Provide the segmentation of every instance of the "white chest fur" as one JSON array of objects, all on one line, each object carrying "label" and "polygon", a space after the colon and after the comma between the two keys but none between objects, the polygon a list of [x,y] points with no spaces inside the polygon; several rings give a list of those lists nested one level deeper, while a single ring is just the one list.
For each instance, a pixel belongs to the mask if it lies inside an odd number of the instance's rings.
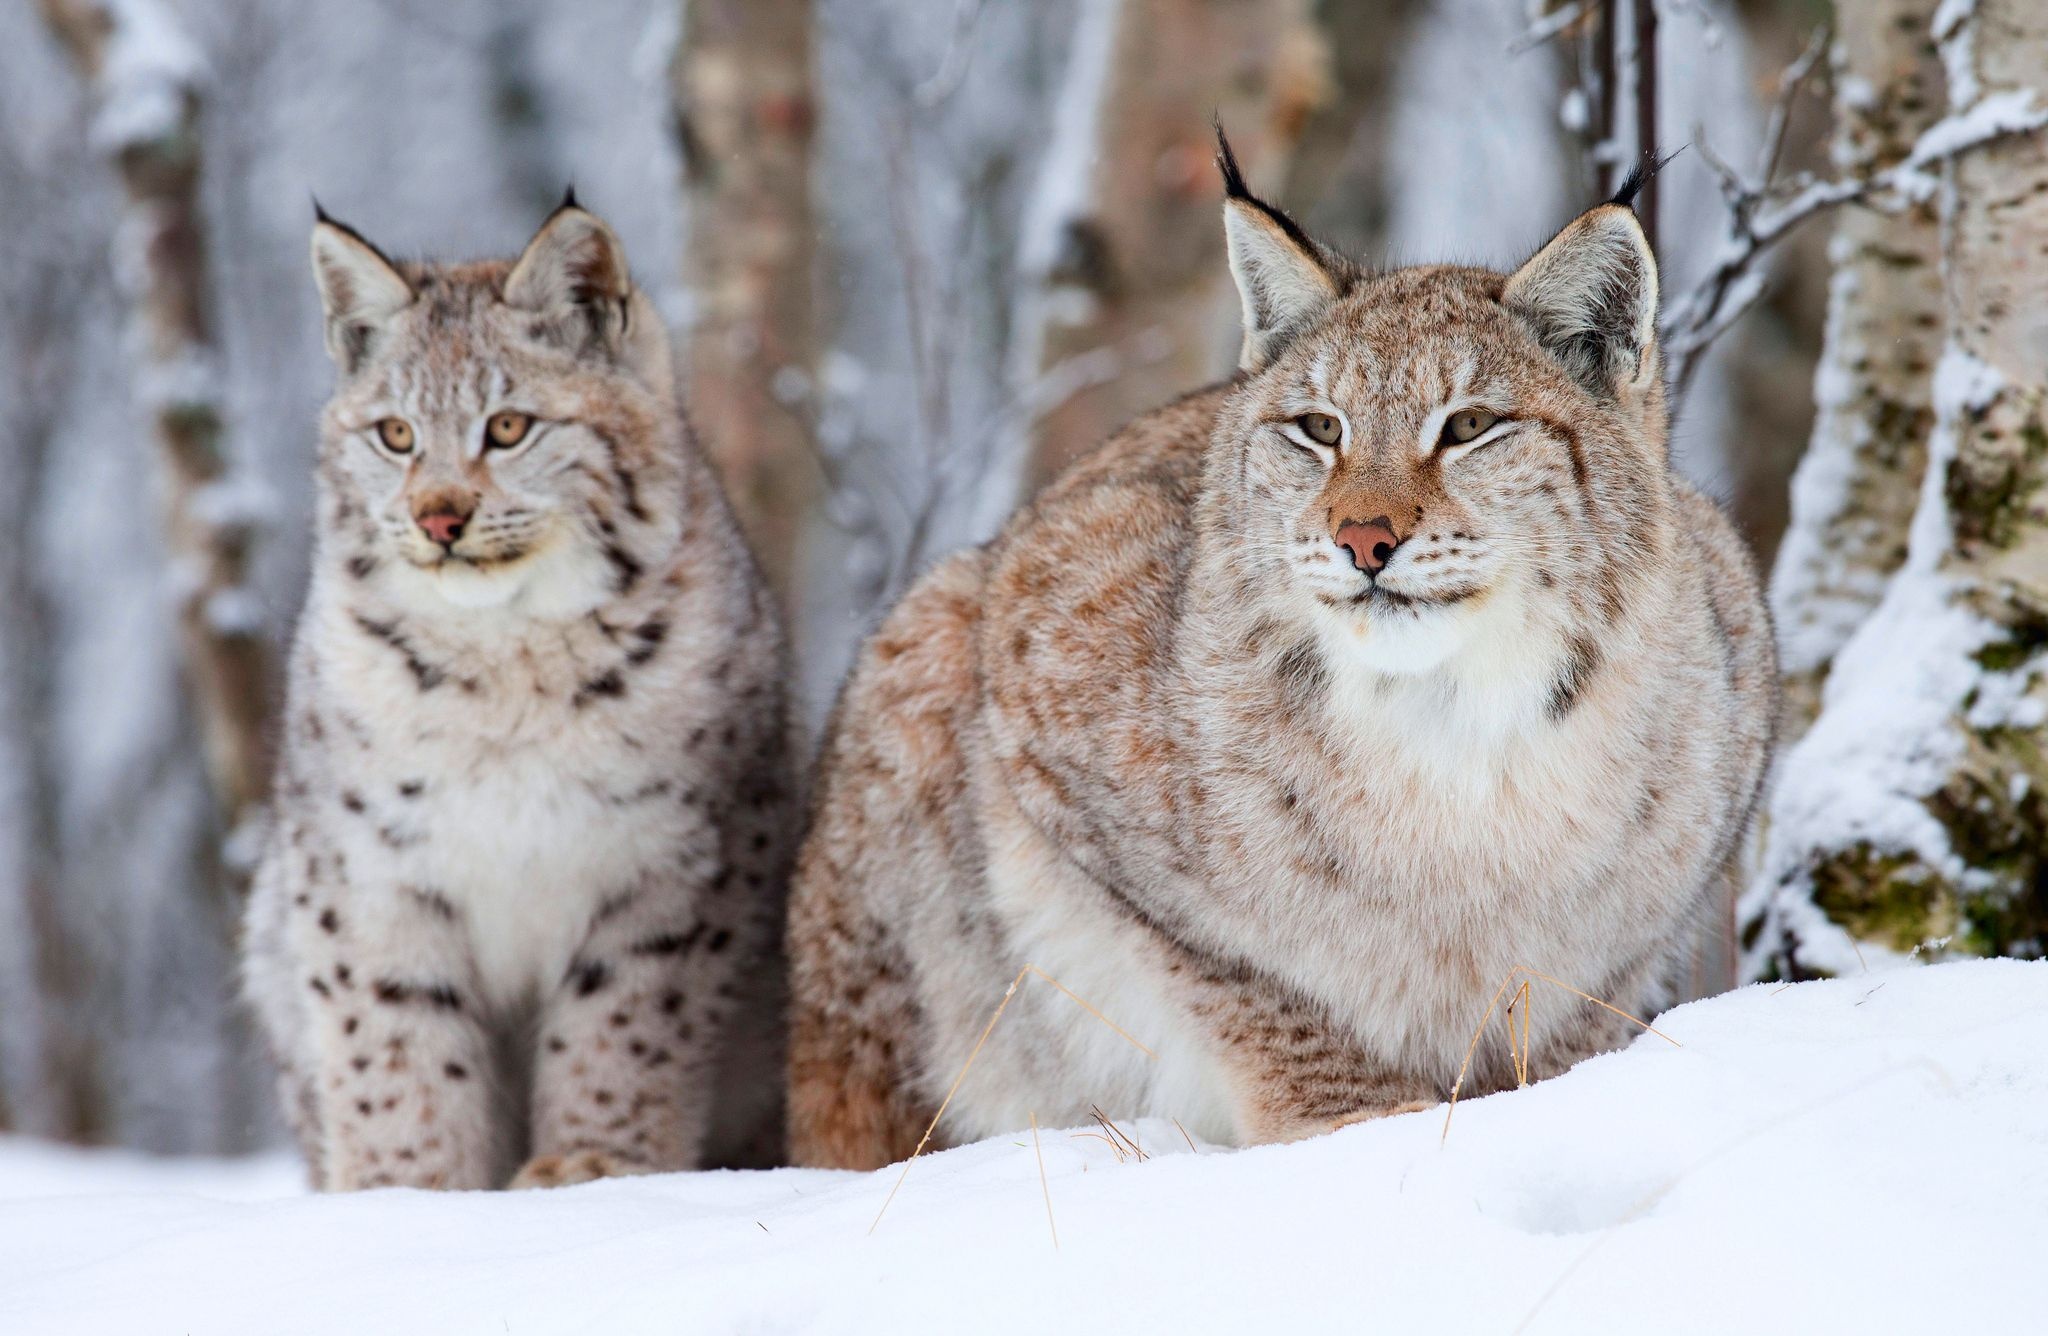
[{"label": "white chest fur", "polygon": [[[1659,856],[1673,845],[1661,832],[1642,829],[1637,814],[1650,760],[1625,719],[1591,701],[1560,717],[1550,709],[1557,650],[1535,634],[1516,644],[1493,643],[1458,667],[1389,682],[1335,660],[1327,726],[1341,753],[1356,760],[1325,785],[1326,810],[1344,815],[1323,824],[1373,908],[1350,914],[1342,903],[1293,924],[1283,960],[1309,993],[1336,1001],[1358,1035],[1411,1068],[1448,1080],[1501,979],[1516,968],[1539,970],[1594,992],[1665,937],[1688,902],[1697,869]],[[1572,1002],[1535,1010],[1537,1029],[1572,1027]],[[1641,866],[1620,877],[1633,829],[1643,840]]]},{"label": "white chest fur", "polygon": [[606,898],[641,889],[648,869],[674,866],[710,837],[674,797],[685,778],[675,764],[676,701],[661,699],[663,678],[635,681],[636,699],[575,702],[574,685],[583,666],[570,646],[525,673],[476,671],[477,685],[466,688],[459,668],[425,691],[401,654],[343,630],[323,663],[316,698],[340,736],[328,751],[327,782],[342,810],[335,823],[356,884],[429,889],[456,909],[469,936],[476,988],[495,1005],[516,1006],[558,980]]},{"label": "white chest fur", "polygon": [[[1209,1037],[1170,993],[1137,927],[1105,904],[1101,890],[1057,853],[1016,809],[999,800],[983,829],[990,843],[988,894],[1022,963],[1035,964],[1150,1050],[1149,1056],[1046,980],[1028,976],[1003,1023],[1011,1031],[999,1041],[993,1034],[973,1077],[980,1092],[964,1118],[980,1136],[1014,1128],[1035,1114],[1041,1122],[1086,1123],[1091,1104],[1120,1116],[1171,1117],[1202,1138],[1226,1144],[1241,1138],[1236,1109]],[[1049,1052],[1060,1054],[1062,1108],[1047,1109],[1045,1083],[1032,1078],[1031,1059]]]}]

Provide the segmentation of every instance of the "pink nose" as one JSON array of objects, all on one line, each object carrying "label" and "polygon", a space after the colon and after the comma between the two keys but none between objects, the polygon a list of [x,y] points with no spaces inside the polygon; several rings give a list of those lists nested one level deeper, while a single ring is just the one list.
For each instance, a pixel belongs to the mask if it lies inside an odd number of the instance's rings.
[{"label": "pink nose", "polygon": [[445,511],[437,511],[417,516],[416,521],[421,529],[433,542],[445,546],[450,545],[460,538],[464,530],[468,516]]},{"label": "pink nose", "polygon": [[1388,517],[1382,516],[1366,523],[1347,521],[1336,530],[1333,540],[1350,554],[1354,568],[1364,572],[1377,572],[1387,564],[1400,540],[1392,529]]}]

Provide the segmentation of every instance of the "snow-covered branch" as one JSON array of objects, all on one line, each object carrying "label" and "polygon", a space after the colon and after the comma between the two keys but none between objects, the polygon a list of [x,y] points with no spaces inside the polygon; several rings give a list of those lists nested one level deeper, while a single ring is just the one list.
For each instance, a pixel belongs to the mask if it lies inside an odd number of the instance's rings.
[{"label": "snow-covered branch", "polygon": [[1731,234],[1708,273],[1689,291],[1670,303],[1661,330],[1676,400],[1681,400],[1706,350],[1760,294],[1763,277],[1757,267],[1763,255],[1801,223],[1849,202],[1887,210],[1927,199],[1938,186],[1935,168],[1991,141],[2048,127],[2048,104],[2024,89],[1991,94],[1939,121],[1920,136],[1904,160],[1879,170],[1855,170],[1826,180],[1805,174],[1783,183],[1774,180],[1786,106],[1810,72],[1818,53],[1813,45],[1787,72],[1758,173],[1745,178],[1701,144],[1701,153],[1720,180],[1731,219]]}]

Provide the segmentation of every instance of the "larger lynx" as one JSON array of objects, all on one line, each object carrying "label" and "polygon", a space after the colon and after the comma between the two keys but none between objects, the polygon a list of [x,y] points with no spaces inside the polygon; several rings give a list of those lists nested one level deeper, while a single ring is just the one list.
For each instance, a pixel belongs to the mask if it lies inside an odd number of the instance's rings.
[{"label": "larger lynx", "polygon": [[[1444,1097],[1496,984],[1521,964],[1643,1012],[1666,998],[1751,822],[1767,754],[1775,682],[1768,629],[1749,558],[1721,515],[1669,470],[1651,251],[1625,203],[1588,211],[1514,274],[1439,266],[1370,274],[1331,254],[1245,190],[1225,149],[1227,243],[1245,309],[1243,375],[1140,419],[1055,483],[985,548],[944,562],[903,601],[865,649],[840,706],[792,896],[792,1141],[810,1164],[866,1167],[908,1154],[1010,978],[1028,961],[1052,973],[1154,1049],[1150,1060],[1049,988],[1020,992],[951,1105],[940,1135],[958,1140],[1106,1111],[1169,1116],[1221,1143],[1285,1140]],[[1600,1009],[1563,999],[1528,1018],[1534,1071],[1545,1074],[1619,1041],[1622,1022]],[[1505,1044],[1481,1048],[1477,1089],[1513,1081]]]},{"label": "larger lynx", "polygon": [[339,383],[322,421],[316,562],[292,657],[275,829],[259,870],[247,928],[247,987],[283,1069],[284,1097],[319,1186],[485,1187],[536,1184],[691,1165],[773,1130],[777,1090],[772,982],[790,807],[779,625],[716,480],[679,415],[666,334],[607,226],[571,201],[555,212],[516,263],[395,266],[354,233],[322,218],[312,246]]}]

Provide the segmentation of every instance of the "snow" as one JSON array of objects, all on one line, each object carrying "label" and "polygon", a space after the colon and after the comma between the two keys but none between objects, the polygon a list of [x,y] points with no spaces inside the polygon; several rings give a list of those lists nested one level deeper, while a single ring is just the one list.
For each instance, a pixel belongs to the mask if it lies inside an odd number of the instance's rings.
[{"label": "snow", "polygon": [[1754,973],[1787,943],[1805,968],[1835,974],[1849,973],[1874,958],[1897,959],[1896,954],[1870,943],[1858,943],[1810,902],[1810,869],[1820,858],[1862,845],[1879,854],[1904,854],[1959,885],[1977,877],[1954,851],[1946,829],[1922,801],[1942,787],[1965,743],[1953,720],[1965,700],[1977,701],[1964,722],[1976,727],[2031,726],[2042,706],[2025,698],[2029,670],[2002,673],[1985,670],[1973,655],[1999,636],[1999,629],[1964,605],[1942,565],[1953,539],[1944,489],[1963,425],[1996,397],[2003,383],[1996,369],[1951,343],[1934,370],[1931,393],[1936,420],[1911,527],[1905,566],[1888,581],[1881,602],[1840,648],[1825,684],[1821,714],[1812,728],[1779,759],[1768,814],[1765,863],[1738,909],[1739,922],[1764,918],[1767,925],[1745,957],[1745,972]]},{"label": "snow", "polygon": [[1864,845],[1879,853],[1903,853],[1955,880],[1965,871],[1943,827],[1921,802],[1939,787],[1964,743],[1951,725],[1952,711],[1983,674],[1970,656],[1992,637],[1989,625],[1949,599],[1947,582],[1935,573],[1907,569],[1895,576],[1883,600],[1842,648],[1827,679],[1821,713],[1811,729],[1780,760],[1770,803],[1765,866],[1737,913],[1743,923],[1768,914],[1779,926],[1762,933],[1744,965],[1752,973],[1789,938],[1799,963],[1812,970],[1848,974],[1885,951],[1872,943],[1857,944],[1810,903],[1809,867],[1828,853]]},{"label": "snow", "polygon": [[1923,169],[1998,136],[2028,131],[2048,124],[2048,108],[2037,103],[2033,90],[2022,88],[2001,91],[1979,98],[1965,110],[1956,113],[1928,128],[1916,141],[1907,162],[1911,167]]},{"label": "snow", "polygon": [[625,1179],[547,1193],[299,1195],[283,1163],[175,1164],[0,1141],[0,1324],[12,1336],[149,1332],[759,1332],[1177,1330],[1699,1331],[1865,1332],[1946,1329],[1965,1303],[1973,1332],[2038,1331],[2038,1299],[2026,1284],[1958,1280],[2033,1275],[2047,1230],[2048,962],[1988,961],[1911,968],[1820,983],[1750,988],[1676,1009],[1657,1022],[1681,1047],[1648,1038],[1528,1089],[1460,1104],[1445,1141],[1441,1110],[1368,1124],[1287,1148],[1191,1151],[1169,1122],[1129,1128],[1153,1158],[1119,1163],[1103,1140],[1045,1131],[1043,1189],[1029,1131],[918,1160],[874,1233],[868,1233],[896,1175],[786,1170]]},{"label": "snow", "polygon": [[[1851,369],[1868,359],[1867,336],[1855,317],[1866,300],[1860,271],[1851,264],[1856,247],[1849,233],[1838,229],[1827,242],[1830,277],[1823,354],[1816,363],[1813,395],[1817,413],[1814,430],[1791,478],[1790,521],[1782,536],[1768,588],[1778,638],[1781,673],[1793,678],[1822,670],[1880,600],[1891,572],[1875,559],[1867,544],[1844,547],[1838,539],[1856,508],[1855,485],[1866,470],[1862,460],[1873,444],[1873,420],[1862,400],[1869,385]],[[1875,521],[1865,515],[1854,526],[1866,535],[1874,533]]]},{"label": "snow", "polygon": [[1978,99],[1980,88],[1976,75],[1974,52],[1977,0],[1941,0],[1930,24],[1931,34],[1940,49],[1949,88],[1949,100],[1952,107],[1965,107]]},{"label": "snow", "polygon": [[99,80],[102,102],[93,122],[93,142],[105,150],[120,150],[171,139],[185,128],[190,101],[207,73],[204,58],[180,27],[172,13],[156,0],[111,0],[104,6],[109,23]]}]

